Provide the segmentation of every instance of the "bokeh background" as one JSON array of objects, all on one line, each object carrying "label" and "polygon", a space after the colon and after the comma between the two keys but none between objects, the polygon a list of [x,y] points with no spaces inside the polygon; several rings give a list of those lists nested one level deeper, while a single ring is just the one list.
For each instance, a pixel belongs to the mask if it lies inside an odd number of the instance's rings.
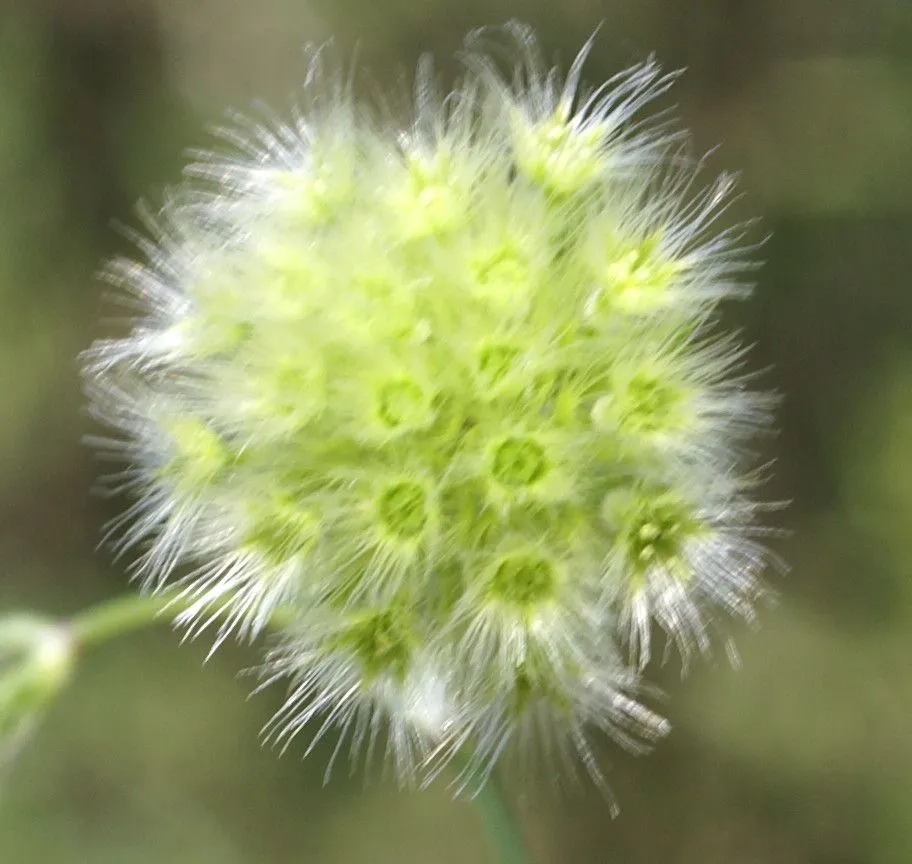
[{"label": "bokeh background", "polygon": [[[425,49],[449,59],[470,27],[521,17],[537,27],[546,53],[568,61],[599,22],[604,22],[588,71],[595,81],[654,52],[666,67],[688,67],[673,96],[701,151],[720,143],[710,167],[742,169],[741,215],[761,216],[765,263],[754,298],[727,313],[745,332],[764,383],[782,393],[778,438],[765,445],[778,462],[768,496],[794,502],[775,518],[791,534],[773,544],[792,566],[787,576],[772,575],[781,598],[756,631],[737,632],[743,667],[735,672],[722,657],[682,678],[676,666],[655,670],[675,732],[646,760],[604,748],[622,815],[612,822],[604,801],[590,788],[557,795],[546,777],[512,793],[538,864],[903,864],[912,860],[912,198],[912,2],[898,0],[383,0],[8,0],[0,11],[0,610],[23,606],[64,614],[127,589],[122,568],[96,543],[116,505],[90,495],[97,467],[80,440],[92,427],[83,412],[76,356],[98,332],[104,289],[94,276],[102,258],[130,248],[116,224],[135,224],[134,201],[178,180],[186,147],[207,144],[207,129],[232,106],[244,109],[259,97],[284,110],[304,73],[303,44],[334,38],[341,57],[357,51],[381,88],[390,87]],[[0,803],[0,862],[24,864],[258,864],[268,862],[483,862],[487,854],[470,805],[451,801],[445,787],[408,795],[378,777],[367,784],[340,771],[323,787],[324,752],[306,762],[259,747],[256,736],[280,694],[246,699],[251,682],[236,676],[256,655],[229,649],[202,668],[204,646],[184,645],[164,627],[94,650],[7,778]]]}]

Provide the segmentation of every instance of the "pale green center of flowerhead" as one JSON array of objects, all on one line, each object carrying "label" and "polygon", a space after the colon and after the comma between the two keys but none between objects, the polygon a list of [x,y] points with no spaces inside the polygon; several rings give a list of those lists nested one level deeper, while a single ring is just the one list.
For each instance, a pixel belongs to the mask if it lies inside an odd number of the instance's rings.
[{"label": "pale green center of flowerhead", "polygon": [[596,179],[604,167],[605,159],[602,149],[604,131],[597,125],[578,127],[569,121],[569,111],[560,107],[550,118],[533,124],[520,115],[514,118],[514,144],[518,168],[523,175],[546,191],[557,196],[569,196],[581,191]]},{"label": "pale green center of flowerhead", "polygon": [[419,483],[405,480],[392,483],[382,490],[376,501],[377,515],[386,533],[400,540],[414,540],[422,534],[429,520],[428,503],[426,491]]},{"label": "pale green center of flowerhead", "polygon": [[518,609],[526,610],[538,606],[554,597],[557,583],[557,577],[554,566],[549,560],[534,553],[520,552],[502,557],[493,568],[489,585],[489,592],[498,599]]},{"label": "pale green center of flowerhead", "polygon": [[541,444],[532,438],[521,436],[512,436],[504,439],[492,448],[491,457],[491,473],[496,482],[505,487],[519,488],[532,486],[544,478],[549,469],[546,453]]}]

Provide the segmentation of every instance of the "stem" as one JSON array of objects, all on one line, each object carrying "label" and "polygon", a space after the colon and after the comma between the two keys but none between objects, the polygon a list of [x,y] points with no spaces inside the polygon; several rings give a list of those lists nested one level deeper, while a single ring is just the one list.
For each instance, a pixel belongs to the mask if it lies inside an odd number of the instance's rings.
[{"label": "stem", "polygon": [[70,620],[70,626],[78,645],[82,648],[102,643],[108,640],[157,623],[166,609],[170,612],[179,613],[183,607],[175,594],[163,592],[155,595],[146,595],[135,593],[114,598],[82,611]]},{"label": "stem", "polygon": [[496,774],[493,770],[471,798],[481,821],[493,855],[492,864],[528,864],[529,858],[526,852],[520,825],[513,810],[509,805],[505,791]]},{"label": "stem", "polygon": [[[80,648],[90,647],[163,621],[172,621],[174,617],[192,606],[196,601],[182,596],[176,591],[164,591],[154,594],[133,593],[109,600],[82,611],[70,620],[69,625],[76,641]],[[269,622],[269,627],[280,628],[294,621],[293,611],[285,607],[279,607],[272,612]],[[212,609],[210,614],[216,617],[230,614],[231,604],[227,601]]]}]

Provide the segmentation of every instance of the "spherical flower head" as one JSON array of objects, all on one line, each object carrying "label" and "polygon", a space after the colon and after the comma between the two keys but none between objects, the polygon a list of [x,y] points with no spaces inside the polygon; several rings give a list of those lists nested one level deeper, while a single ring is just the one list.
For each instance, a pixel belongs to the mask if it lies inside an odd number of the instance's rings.
[{"label": "spherical flower head", "polygon": [[527,29],[508,31],[520,60],[505,74],[473,40],[465,78],[444,98],[426,62],[419,67],[414,114],[395,130],[357,110],[347,83],[316,68],[302,109],[290,125],[245,123],[227,135],[237,155],[205,154],[160,216],[143,264],[119,263],[111,271],[147,308],[126,336],[98,343],[86,360],[95,412],[121,435],[111,445],[131,462],[120,481],[138,497],[119,527],[123,545],[143,548],[135,573],[147,591],[178,584],[186,602],[180,620],[194,633],[218,620],[218,635],[256,636],[280,608],[288,627],[265,663],[265,680],[291,677],[290,697],[270,728],[283,741],[316,722],[317,737],[332,727],[369,753],[382,730],[401,778],[470,746],[472,771],[487,771],[510,741],[546,740],[542,752],[575,751],[597,779],[587,731],[601,728],[632,748],[665,732],[665,722],[637,703],[636,667],[645,665],[655,624],[686,654],[709,646],[708,625],[719,611],[750,617],[765,556],[754,540],[744,469],[748,439],[766,420],[768,400],[747,391],[736,344],[713,335],[713,311],[720,300],[743,292],[740,229],[715,227],[727,206],[728,177],[694,194],[696,169],[675,136],[637,115],[672,82],[650,61],[590,92],[579,83],[588,44],[564,79],[544,64]]}]

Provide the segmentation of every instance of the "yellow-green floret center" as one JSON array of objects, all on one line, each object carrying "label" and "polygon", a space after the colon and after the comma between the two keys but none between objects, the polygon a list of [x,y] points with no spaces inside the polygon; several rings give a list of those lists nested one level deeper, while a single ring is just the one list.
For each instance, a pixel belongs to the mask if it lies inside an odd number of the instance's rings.
[{"label": "yellow-green floret center", "polygon": [[404,610],[397,608],[386,608],[359,613],[346,623],[332,642],[332,647],[351,652],[363,666],[365,676],[370,679],[380,674],[390,674],[399,679],[403,679],[407,673],[414,649],[416,638],[411,618]]},{"label": "yellow-green floret center", "polygon": [[381,420],[389,429],[412,428],[419,427],[428,420],[429,408],[426,394],[418,383],[406,378],[385,383],[379,388],[377,410]]},{"label": "yellow-green floret center", "polygon": [[378,516],[386,532],[394,537],[404,540],[411,540],[420,536],[428,522],[427,497],[424,489],[420,484],[408,481],[400,481],[386,487],[380,494],[377,501]]},{"label": "yellow-green floret center", "polygon": [[543,479],[548,472],[548,463],[544,449],[536,440],[526,437],[508,437],[494,448],[491,467],[492,473],[497,482],[506,487],[524,487],[531,486]]},{"label": "yellow-green floret center", "polygon": [[518,609],[530,609],[554,597],[557,580],[554,565],[547,559],[532,553],[517,553],[502,558],[494,568],[489,587],[492,595]]},{"label": "yellow-green floret center", "polygon": [[[666,492],[653,495],[644,495],[631,509],[627,516],[622,538],[628,560],[634,568],[645,570],[654,565],[668,565],[681,559],[686,544],[700,534],[701,524],[686,503],[673,493]],[[675,573],[686,572],[681,568],[675,568]]]}]

